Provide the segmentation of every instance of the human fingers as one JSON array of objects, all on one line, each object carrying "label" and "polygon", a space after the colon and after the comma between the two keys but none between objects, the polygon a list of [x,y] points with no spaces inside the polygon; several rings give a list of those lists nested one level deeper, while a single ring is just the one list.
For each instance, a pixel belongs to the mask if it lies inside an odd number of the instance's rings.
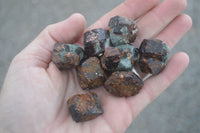
[{"label": "human fingers", "polygon": [[[134,19],[136,19],[139,17],[143,16],[137,23],[139,31],[138,32],[138,37],[137,37],[135,42],[134,43],[135,46],[139,46],[142,40],[146,38],[151,38],[155,36],[157,34],[168,24],[177,16],[184,11],[187,5],[187,1],[185,0],[165,0],[159,4],[157,6],[158,1],[149,1],[145,2],[141,0],[139,1],[134,1],[128,0],[123,3],[105,15],[101,18],[95,23],[86,30],[89,30],[93,28],[107,28],[108,26],[108,22],[113,15],[118,15],[130,17]],[[150,3],[146,5],[143,6],[144,3]],[[82,38],[80,41],[84,40]]]},{"label": "human fingers", "polygon": [[138,37],[136,38],[135,45],[139,45],[143,39],[155,37],[154,36],[157,34],[168,24],[177,16],[182,13],[185,9],[187,5],[187,1],[185,0],[165,0],[162,2],[157,6],[146,14],[143,18],[139,20],[137,24],[138,26]]},{"label": "human fingers", "polygon": [[[130,103],[133,110],[132,112],[134,118],[145,106],[146,106],[151,102],[165,90],[186,68],[189,62],[189,58],[187,54],[183,53],[178,53],[171,58],[167,64],[167,65],[163,72],[156,76],[154,76],[145,81],[144,87],[143,88],[139,94],[132,98],[128,98],[129,103]],[[177,16],[165,29],[158,34],[155,38],[163,40],[170,48],[174,48],[173,47],[187,31],[191,28],[192,24],[192,20],[191,19],[188,15],[184,14]],[[137,106],[137,108],[133,107]]]},{"label": "human fingers", "polygon": [[192,25],[192,21],[191,17],[185,14],[183,14],[178,16],[173,20],[173,22],[168,25],[165,29],[158,34],[155,38],[158,39],[165,41],[167,45],[168,45],[171,50],[174,46],[181,38],[191,27]]},{"label": "human fingers", "polygon": [[121,4],[103,16],[87,29],[87,30],[95,28],[107,28],[108,24],[108,22],[110,19],[112,17],[116,15],[129,17],[135,19],[139,18],[140,17],[150,10],[152,8],[158,4],[159,0],[127,0]]},{"label": "human fingers", "polygon": [[[168,25],[156,36],[154,37],[157,39],[163,40],[168,46],[171,50],[175,45],[191,27],[192,25],[192,21],[191,17],[186,14],[182,14],[178,16]],[[138,72],[141,76],[141,77],[145,77],[147,75],[143,73],[142,73],[139,68],[137,68]]]},{"label": "human fingers", "polygon": [[133,119],[150,103],[157,97],[174,81],[181,75],[187,67],[189,63],[189,58],[187,54],[182,52],[175,54],[168,62],[166,67],[159,75],[151,77],[144,82],[144,85],[142,89],[139,94],[138,94],[134,97],[127,98],[127,102],[132,110],[132,117]]},{"label": "human fingers", "polygon": [[73,43],[78,39],[79,39],[83,32],[85,28],[86,23],[84,17],[80,14],[76,13],[72,15],[67,19],[61,22],[47,26],[37,37],[37,38],[32,41],[25,49],[16,56],[15,60],[21,60],[30,62],[25,64],[27,64],[31,66],[37,66],[47,68],[51,60],[51,58],[53,47],[56,42],[65,43]]}]

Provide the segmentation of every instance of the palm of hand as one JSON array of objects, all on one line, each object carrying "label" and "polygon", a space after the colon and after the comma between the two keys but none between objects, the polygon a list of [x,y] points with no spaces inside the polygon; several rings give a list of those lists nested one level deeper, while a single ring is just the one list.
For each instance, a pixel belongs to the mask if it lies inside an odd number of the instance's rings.
[{"label": "palm of hand", "polygon": [[[99,117],[94,120],[82,123],[78,123],[74,122],[69,114],[66,103],[67,99],[74,94],[80,93],[84,93],[77,82],[76,78],[76,74],[75,70],[60,72],[52,62],[47,70],[43,68],[37,67],[30,67],[21,65],[21,62],[16,60],[12,66],[13,70],[17,76],[12,78],[16,81],[15,86],[5,83],[6,87],[12,86],[15,90],[15,95],[19,95],[14,97],[11,102],[10,100],[7,104],[17,110],[14,115],[21,117],[12,119],[16,122],[20,120],[20,123],[18,123],[18,127],[23,127],[23,132],[29,132],[30,128],[34,132],[39,132],[42,128],[44,132],[57,132],[61,133],[68,132],[80,132],[84,131],[86,132],[90,131],[92,132],[96,131],[101,132],[123,131],[128,127],[132,120],[131,111],[126,98],[118,98],[111,96],[102,88],[97,89],[99,95],[105,112],[102,116]],[[8,73],[8,76],[14,74],[12,73]],[[30,121],[27,124],[27,118]],[[23,113],[20,116],[19,113]],[[17,67],[18,70],[14,69]]]},{"label": "palm of hand", "polygon": [[[187,66],[189,61],[188,56],[184,53],[179,53],[173,56],[169,61],[164,71],[158,75],[146,80],[143,88],[137,96],[126,98],[120,98],[112,96],[108,93],[102,87],[95,90],[100,98],[104,110],[104,114],[91,121],[80,123],[75,123],[69,114],[66,104],[66,100],[71,96],[78,93],[84,93],[77,82],[75,70],[64,71],[60,72],[51,61],[51,53],[55,42],[72,43],[76,40],[80,40],[85,24],[84,18],[78,14],[76,14],[64,21],[47,27],[30,45],[17,55],[11,64],[1,92],[0,103],[0,116],[4,122],[1,126],[1,130],[5,132],[9,128],[9,132],[57,132],[61,133],[68,132],[124,132],[132,121],[142,110],[142,109],[154,99],[176,79],[184,70]],[[117,15],[125,15],[135,19],[143,15],[145,16],[138,22],[139,31],[136,43],[140,43],[142,39],[154,37],[165,41],[171,49],[181,37],[188,31],[191,26],[191,19],[186,15],[179,15],[184,9],[183,3],[186,1],[172,0],[166,0],[151,10],[150,9],[157,4],[158,1],[149,1],[149,3],[144,0],[136,0],[133,2],[129,0],[119,6],[96,22],[90,29],[96,27],[106,27],[108,21],[111,16]],[[156,36],[154,35],[157,33],[170,21],[172,21],[167,27]],[[74,34],[65,33],[68,31],[74,31]],[[140,13],[136,14],[135,11],[140,9]],[[11,124],[8,120],[12,119]],[[171,3],[175,6],[170,6]],[[120,12],[122,10],[125,12]]]}]

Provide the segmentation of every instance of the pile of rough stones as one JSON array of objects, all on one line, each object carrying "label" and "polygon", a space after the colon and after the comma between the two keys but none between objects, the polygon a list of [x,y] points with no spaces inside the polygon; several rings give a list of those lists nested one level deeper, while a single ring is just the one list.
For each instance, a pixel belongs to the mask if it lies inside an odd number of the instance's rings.
[{"label": "pile of rough stones", "polygon": [[[95,29],[88,31],[84,34],[84,50],[79,46],[75,44],[66,44],[56,43],[53,50],[52,60],[55,64],[60,70],[66,70],[71,69],[76,67],[78,81],[80,86],[83,90],[88,90],[96,88],[104,85],[104,88],[110,93],[115,96],[122,97],[127,97],[132,96],[138,93],[143,86],[143,82],[138,73],[133,72],[135,66],[139,66],[142,73],[154,75],[159,74],[163,70],[166,65],[168,52],[169,50],[165,43],[163,41],[155,39],[144,39],[141,44],[139,48],[134,47],[131,43],[133,43],[136,38],[136,36],[138,29],[135,21],[129,18],[118,16],[116,16],[111,18],[108,25],[109,29],[108,30],[102,29]],[[80,122],[89,120],[93,119],[104,113],[98,97],[96,93],[92,92],[89,92],[85,94],[80,94],[72,96],[67,102],[70,113],[72,117],[76,122]]]}]

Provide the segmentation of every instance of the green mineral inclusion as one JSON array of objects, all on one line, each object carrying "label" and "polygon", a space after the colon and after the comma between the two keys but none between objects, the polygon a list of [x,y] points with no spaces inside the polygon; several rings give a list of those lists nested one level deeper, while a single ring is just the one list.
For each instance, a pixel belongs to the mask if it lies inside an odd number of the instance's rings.
[{"label": "green mineral inclusion", "polygon": [[116,70],[123,71],[128,71],[132,69],[133,65],[132,63],[131,65],[131,60],[127,58],[122,58],[119,63]]},{"label": "green mineral inclusion", "polygon": [[[133,45],[129,44],[124,44],[126,45],[121,45],[116,47],[121,51],[127,52],[125,51],[129,50],[132,55],[131,59],[135,61],[135,59],[136,61],[138,57],[136,56],[139,54],[135,53],[136,46],[135,48]],[[126,56],[127,56],[127,55],[126,54]]]},{"label": "green mineral inclusion", "polygon": [[110,34],[110,38],[113,45],[114,46],[119,46],[120,45],[129,43],[128,32],[128,28],[126,27],[122,27],[122,29],[120,31],[122,32],[122,36],[121,34],[118,34],[114,33],[114,28],[111,29]]},{"label": "green mineral inclusion", "polygon": [[168,46],[165,44],[163,48],[164,49],[167,51],[167,54],[164,58],[164,64],[166,65],[169,58],[169,54],[170,50],[169,46]]},{"label": "green mineral inclusion", "polygon": [[84,57],[84,53],[82,48],[76,44],[64,44],[64,48],[62,52],[60,54],[63,60],[65,59],[65,54],[68,52],[74,53],[78,55],[80,60],[81,61]]},{"label": "green mineral inclusion", "polygon": [[[132,70],[134,63],[133,65],[131,60],[135,60],[133,61],[137,60],[137,53],[135,53],[135,49],[136,49],[135,47],[129,44],[124,44],[126,45],[121,45],[116,47],[120,50],[121,53],[125,52],[124,56],[123,56],[118,64],[117,69],[115,70],[124,71],[128,71]],[[128,57],[128,54],[132,53],[130,54],[132,54],[131,58]]]}]

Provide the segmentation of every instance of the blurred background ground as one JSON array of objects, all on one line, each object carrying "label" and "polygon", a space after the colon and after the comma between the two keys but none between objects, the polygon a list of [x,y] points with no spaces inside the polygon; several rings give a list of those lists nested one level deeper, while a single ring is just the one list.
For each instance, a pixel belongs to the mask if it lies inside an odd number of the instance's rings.
[{"label": "blurred background ground", "polygon": [[[188,53],[190,57],[190,65],[180,78],[175,81],[168,89],[149,106],[143,111],[129,127],[126,132],[129,133],[191,133],[200,133],[200,81],[200,73],[199,69],[200,63],[200,44],[199,46],[200,38],[200,7],[199,9],[200,1],[198,0],[190,0],[188,3],[188,7],[186,11],[193,19],[193,27],[184,37],[172,51],[172,54],[180,51],[184,51]],[[1,87],[6,73],[12,58],[26,46],[29,42],[33,40],[46,25],[61,21],[75,12],[79,12],[83,14],[87,21],[87,26],[88,26],[97,20],[101,16],[122,2],[124,0],[103,0],[99,1],[95,0],[27,0],[0,0],[0,84]]]}]

